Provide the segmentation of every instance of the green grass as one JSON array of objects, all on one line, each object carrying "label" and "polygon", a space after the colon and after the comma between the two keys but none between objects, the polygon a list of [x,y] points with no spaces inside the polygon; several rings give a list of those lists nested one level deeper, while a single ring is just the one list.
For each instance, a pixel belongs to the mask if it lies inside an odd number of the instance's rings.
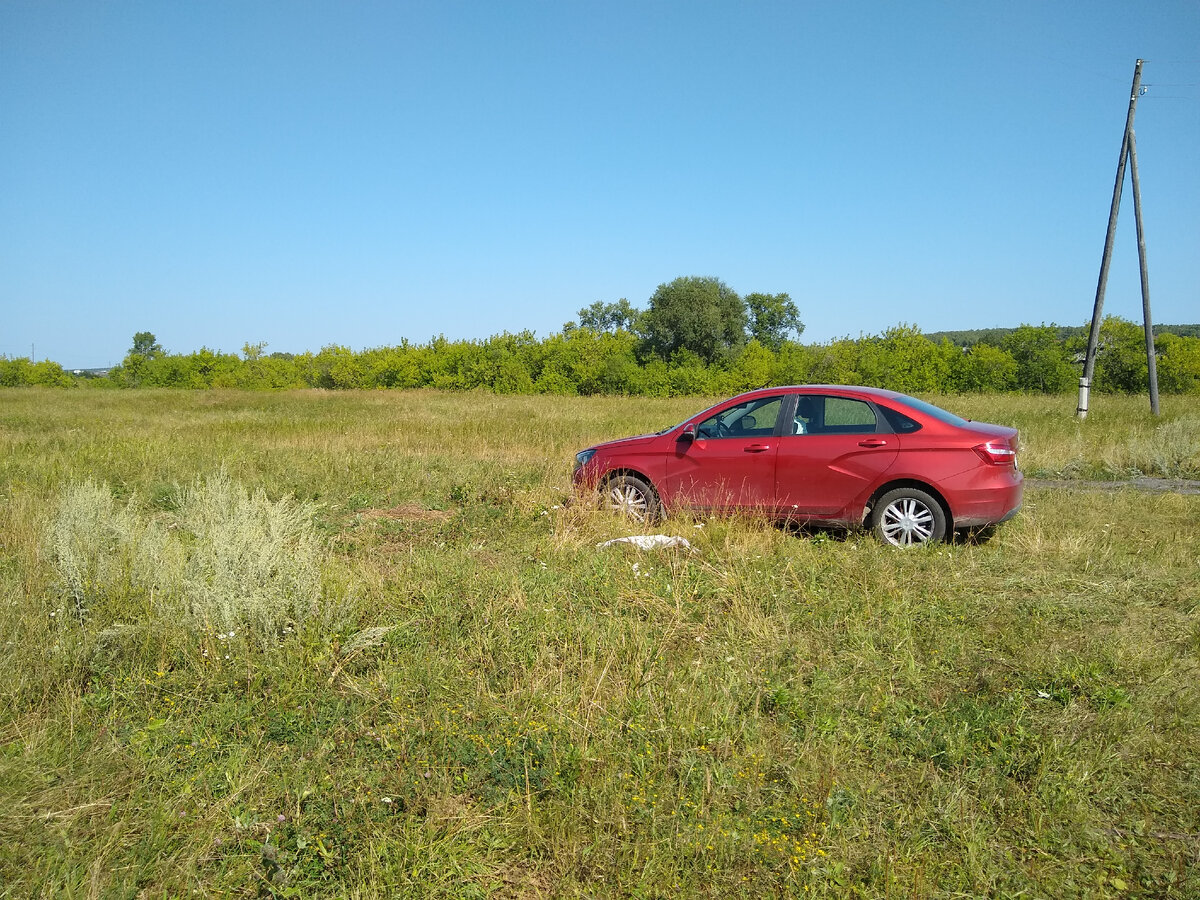
[{"label": "green grass", "polygon": [[[0,897],[232,896],[864,896],[1194,897],[1200,894],[1200,548],[1200,496],[1030,488],[1023,513],[987,541],[894,553],[859,535],[796,534],[759,521],[669,519],[661,530],[689,538],[697,553],[596,550],[597,542],[631,532],[626,523],[566,501],[572,452],[597,440],[660,428],[696,411],[704,401],[425,393],[267,393],[0,391],[0,876]],[[1159,423],[1133,398],[1096,397],[1087,422],[1072,419],[1073,398],[934,397],[960,414],[1021,427],[1025,470],[1064,478],[1195,477],[1200,408],[1170,397]],[[244,601],[217,624],[203,613],[204,584]],[[251,525],[280,535],[280,557],[250,554]],[[319,578],[275,578],[316,560]],[[265,590],[277,613],[252,615]]]}]

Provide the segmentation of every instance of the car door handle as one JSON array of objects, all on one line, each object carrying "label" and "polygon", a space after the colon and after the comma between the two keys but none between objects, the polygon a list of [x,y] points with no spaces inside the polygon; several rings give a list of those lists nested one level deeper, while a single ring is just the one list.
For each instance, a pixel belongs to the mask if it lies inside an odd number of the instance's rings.
[{"label": "car door handle", "polygon": [[770,450],[770,445],[768,444],[754,443],[756,444],[751,444],[744,447],[744,452],[756,453]]},{"label": "car door handle", "polygon": [[868,439],[859,442],[859,446],[867,448],[875,448],[882,447],[887,445],[887,441],[883,439]]}]

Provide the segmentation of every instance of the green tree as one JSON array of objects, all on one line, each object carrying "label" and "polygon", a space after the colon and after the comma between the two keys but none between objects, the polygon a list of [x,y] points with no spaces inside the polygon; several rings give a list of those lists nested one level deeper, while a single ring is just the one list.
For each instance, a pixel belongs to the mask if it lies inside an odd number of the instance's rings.
[{"label": "green tree", "polygon": [[878,337],[860,337],[857,342],[857,354],[856,367],[863,384],[881,387],[906,393],[932,392],[944,389],[948,380],[949,364],[937,345],[926,339],[917,326],[902,323],[886,330]]},{"label": "green tree", "polygon": [[948,338],[942,338],[942,348],[950,367],[950,389],[961,392],[997,392],[1010,390],[1016,383],[1018,367],[1016,360],[1006,350],[984,343],[978,343],[971,347],[959,347],[951,343]]},{"label": "green tree", "polygon": [[608,303],[597,301],[578,311],[578,327],[597,332],[633,331],[641,314],[625,297],[614,303]]},{"label": "green tree", "polygon": [[644,350],[669,360],[677,351],[686,350],[692,352],[707,364],[725,358],[745,343],[747,320],[746,304],[735,291],[716,277],[679,277],[658,286],[639,322],[644,338]]},{"label": "green tree", "polygon": [[1172,333],[1163,333],[1156,338],[1157,370],[1160,390],[1165,393],[1200,393],[1200,338],[1192,337],[1182,337]]},{"label": "green tree", "polygon": [[772,384],[777,363],[776,354],[755,339],[751,339],[738,355],[728,370],[716,385],[724,393],[735,393],[765,387]]},{"label": "green tree", "polygon": [[1058,329],[1054,326],[1034,326],[1023,324],[1004,337],[1001,348],[1011,354],[1017,365],[1015,387],[1019,390],[1049,393],[1058,393],[1068,391],[1078,382],[1079,371],[1071,360],[1066,347],[1058,336]]},{"label": "green tree", "polygon": [[815,381],[813,374],[825,352],[825,347],[817,345],[804,345],[793,342],[786,342],[780,349],[777,355],[776,365],[772,378],[774,384],[806,384]]},{"label": "green tree", "polygon": [[798,337],[804,331],[804,324],[800,321],[798,309],[787,293],[772,294],[751,293],[745,299],[750,315],[750,337],[772,351],[778,351],[785,340],[792,336]]},{"label": "green tree", "polygon": [[75,382],[62,368],[60,364],[47,360],[34,362],[26,358],[10,358],[0,355],[0,387],[39,385],[63,387],[73,386]]},{"label": "green tree", "polygon": [[146,375],[148,367],[151,362],[166,356],[166,352],[156,339],[154,334],[148,331],[135,333],[132,346],[122,362],[110,372],[109,378],[122,386],[133,387],[141,385]]},{"label": "green tree", "polygon": [[698,355],[689,350],[683,349],[674,354],[670,364],[668,379],[670,394],[674,396],[688,396],[714,394],[715,368],[706,365]]},{"label": "green tree", "polygon": [[1094,384],[1097,391],[1135,393],[1148,391],[1148,367],[1144,331],[1142,327],[1120,317],[1106,315],[1101,324]]},{"label": "green tree", "polygon": [[132,355],[136,355],[148,359],[154,359],[166,354],[166,350],[158,343],[154,334],[148,331],[135,333],[133,337],[133,344],[129,352]]}]

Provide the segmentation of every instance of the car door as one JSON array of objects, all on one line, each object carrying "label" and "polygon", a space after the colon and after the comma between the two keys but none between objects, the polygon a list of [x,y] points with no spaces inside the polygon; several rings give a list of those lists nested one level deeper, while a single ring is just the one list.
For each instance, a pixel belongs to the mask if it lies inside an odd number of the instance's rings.
[{"label": "car door", "polygon": [[[873,405],[861,399],[835,395],[801,394],[797,400],[792,433],[780,437],[776,469],[778,502],[783,513],[801,518],[838,518],[852,504],[865,497],[896,461],[899,447],[897,438],[878,414]],[[853,519],[860,510],[852,510],[847,515]]]},{"label": "car door", "polygon": [[662,494],[669,504],[709,510],[736,509],[773,509],[775,505],[775,469],[786,396],[780,394],[751,399],[724,406],[695,425],[695,439],[678,441],[673,454],[668,456]]}]

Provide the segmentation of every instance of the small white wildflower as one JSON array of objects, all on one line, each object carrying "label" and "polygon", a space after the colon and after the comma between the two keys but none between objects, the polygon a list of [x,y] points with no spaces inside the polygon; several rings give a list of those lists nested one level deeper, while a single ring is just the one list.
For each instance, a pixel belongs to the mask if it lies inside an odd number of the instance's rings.
[{"label": "small white wildflower", "polygon": [[391,805],[393,802],[393,798],[385,796],[380,798],[382,803]]}]

